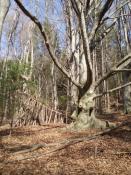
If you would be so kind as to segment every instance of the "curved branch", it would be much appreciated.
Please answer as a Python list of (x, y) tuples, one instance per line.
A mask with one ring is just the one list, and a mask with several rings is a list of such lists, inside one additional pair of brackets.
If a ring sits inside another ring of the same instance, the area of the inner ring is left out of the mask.
[(72, 79), (71, 75), (72, 74), (68, 72), (60, 63), (54, 53), (53, 49), (52, 49), (50, 44), (49, 43), (48, 38), (40, 21), (27, 10), (20, 1), (21, 0), (14, 0), (19, 7), (26, 16), (28, 17), (36, 24), (40, 31), (44, 39), (45, 43), (46, 46), (50, 56), (52, 59), (54, 63), (57, 67), (67, 78), (71, 80), (72, 83), (79, 88), (83, 87), (80, 85), (82, 84), (77, 83), (76, 81)]
[(102, 32), (100, 36), (99, 35), (98, 39), (97, 39), (92, 42), (91, 40), (90, 48), (91, 52), (95, 49), (96, 45), (100, 43), (113, 29), (113, 28), (116, 23), (116, 21), (114, 21), (106, 30)]
[(112, 5), (114, 1), (115, 0), (107, 0), (105, 4), (99, 14), (99, 21), (101, 21), (103, 17), (104, 17), (106, 13), (110, 8)]
[(96, 33), (99, 28), (103, 22), (101, 24), (102, 19), (110, 8), (111, 7), (114, 0), (107, 0), (104, 5), (102, 9), (98, 10), (100, 9), (96, 9), (96, 18), (94, 22), (94, 24), (92, 30), (90, 34), (89, 41), (91, 42), (95, 36)]

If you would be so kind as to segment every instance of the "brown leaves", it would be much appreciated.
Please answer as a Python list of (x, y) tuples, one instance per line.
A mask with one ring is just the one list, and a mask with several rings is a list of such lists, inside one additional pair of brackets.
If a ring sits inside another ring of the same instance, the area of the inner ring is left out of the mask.
[[(130, 151), (131, 145), (131, 130), (130, 125), (118, 129), (110, 134), (98, 137), (96, 139), (79, 143), (66, 147), (63, 149), (56, 152), (52, 152), (51, 154), (45, 154), (56, 147), (49, 147), (33, 150), (35, 151), (24, 153), (19, 154), (15, 154), (9, 150), (11, 149), (22, 148), (23, 150), (29, 147), (34, 144), (38, 144), (42, 143), (49, 144), (59, 142), (63, 140), (70, 139), (75, 139), (93, 135), (98, 131), (94, 130), (90, 130), (81, 132), (74, 132), (64, 131), (59, 128), (52, 125), (45, 126), (35, 126), (31, 127), (13, 128), (11, 136), (7, 131), (8, 127), (4, 128), (0, 128), (0, 135), (2, 147), (1, 145), (0, 150), (0, 173), (3, 174), (3, 173), (16, 175), (21, 174), (38, 174), (67, 175), (78, 174), (83, 175), (90, 174), (94, 175), (98, 174), (109, 175), (120, 174), (125, 175), (130, 174), (131, 166), (131, 158), (129, 154), (119, 154), (117, 153)], [(18, 159), (22, 159), (28, 157), (34, 156), (41, 155), (40, 157), (25, 160), (21, 161), (15, 161)], [(124, 120), (123, 116), (119, 117), (117, 122)], [(129, 118), (124, 118), (127, 120)]]

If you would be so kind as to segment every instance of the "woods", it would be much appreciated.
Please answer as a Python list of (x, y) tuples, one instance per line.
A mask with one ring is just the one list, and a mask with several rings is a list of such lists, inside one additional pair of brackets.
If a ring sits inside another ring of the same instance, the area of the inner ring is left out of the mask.
[[(13, 24), (16, 26), (11, 29), (7, 38), (8, 42), (8, 49), (10, 49), (10, 44), (14, 47), (13, 39), (18, 35), (19, 39), (17, 42), (20, 43), (19, 49), (22, 51), (14, 51), (15, 57), (20, 57), (18, 65), (25, 64), (29, 69), (25, 68), (24, 73), (19, 75), (23, 80), (23, 90), (29, 92), (31, 87), (27, 87), (27, 83), (31, 82), (36, 85), (33, 93), (42, 99), (46, 99), (46, 93), (53, 94), (50, 96), (51, 100), (49, 103), (49, 98), (45, 100), (46, 105), (52, 105), (55, 110), (59, 108), (68, 112), (75, 121), (72, 126), (76, 129), (81, 129), (93, 127), (100, 128), (106, 128), (106, 123), (96, 119), (96, 111), (102, 114), (102, 110), (109, 111), (114, 97), (114, 103), (123, 105), (123, 112), (127, 113), (130, 112), (130, 87), (128, 84), (130, 81), (130, 63), (131, 59), (130, 48), (130, 6), (128, 1), (123, 1), (120, 6), (118, 1), (82, 1), (65, 1), (59, 2), (59, 6), (63, 9), (62, 16), (63, 23), (62, 26), (65, 38), (62, 38), (65, 42), (61, 48), (60, 34), (58, 30), (50, 20), (50, 16), (55, 17), (53, 10), (49, 10), (55, 6), (55, 2), (45, 2), (45, 13), (47, 15), (44, 22), (39, 21), (39, 16), (34, 16), (33, 12), (27, 10), (26, 6), (20, 0), (16, 1), (16, 7)], [(10, 5), (10, 1), (3, 1), (1, 16), (2, 20), (1, 31), (3, 27), (3, 23), (8, 11)], [(23, 37), (24, 33), (24, 24), (18, 16), (21, 16), (25, 14), (26, 20), (30, 20), (28, 28), (30, 34), (25, 38)], [(50, 64), (48, 69), (52, 83), (49, 82), (49, 77), (43, 72), (44, 75), (40, 75), (45, 64)], [(110, 94), (112, 88), (117, 88), (117, 86), (122, 86), (127, 83), (127, 86), (123, 89), (119, 89), (115, 92)], [(65, 91), (59, 97), (59, 82), (61, 78), (63, 82), (61, 86)], [(37, 4), (34, 5), (35, 14), (39, 12)], [(41, 67), (37, 68), (36, 62), (40, 62)], [(64, 101), (63, 107), (60, 105), (62, 98)], [(43, 80), (47, 85), (42, 88), (43, 84)], [(23, 24), (23, 32), (20, 23), (21, 21)], [(16, 34), (15, 34), (17, 30), (22, 31)], [(47, 57), (45, 62), (42, 57)], [(45, 76), (45, 81), (41, 76)], [(104, 94), (102, 98), (99, 94)], [(53, 89), (48, 88), (51, 85)], [(109, 122), (107, 126), (111, 126)], [(0, 63), (6, 65), (6, 60), (5, 63)], [(73, 114), (70, 112), (74, 110)]]
[[(75, 132), (96, 131), (96, 133), (102, 132), (101, 136), (108, 130), (112, 132), (120, 127), (124, 127), (126, 123), (130, 127), (130, 122), (127, 118), (131, 113), (131, 2), (128, 0), (45, 0), (32, 0), (28, 2), (27, 0), (0, 0), (0, 93), (0, 124), (2, 127), (9, 124), (10, 132), (10, 136), (15, 127), (36, 127), (35, 124), (39, 127), (49, 125), (53, 126), (58, 125), (64, 127), (65, 130)], [(126, 116), (122, 121), (125, 123), (121, 123), (121, 116)]]

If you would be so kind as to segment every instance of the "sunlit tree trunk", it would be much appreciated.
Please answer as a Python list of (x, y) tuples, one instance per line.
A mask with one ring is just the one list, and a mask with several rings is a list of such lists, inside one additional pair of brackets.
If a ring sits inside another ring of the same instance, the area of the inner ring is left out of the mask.
[(54, 109), (56, 110), (58, 106), (58, 101), (57, 88), (56, 75), (56, 68), (54, 64), (55, 63), (52, 63), (51, 68), (52, 84), (52, 101)]
[[(129, 54), (131, 50), (131, 45), (129, 37), (129, 30), (131, 29), (128, 24), (129, 22), (125, 16), (123, 15), (127, 12), (126, 11), (123, 7), (122, 10), (122, 14), (121, 12), (122, 16), (122, 19), (124, 34), (126, 46), (126, 52)], [(124, 112), (126, 113), (130, 113), (131, 111), (131, 86), (127, 86), (129, 87), (125, 87), (124, 90)], [(124, 76), (124, 83), (130, 82), (128, 81), (130, 80), (131, 82), (131, 74), (129, 73), (125, 73)], [(129, 65), (128, 68), (131, 68), (131, 65)]]
[(8, 0), (0, 0), (0, 41), (1, 39), (2, 32), (3, 24), (3, 23), (5, 19), (7, 13), (9, 9), (10, 3), (10, 1)]

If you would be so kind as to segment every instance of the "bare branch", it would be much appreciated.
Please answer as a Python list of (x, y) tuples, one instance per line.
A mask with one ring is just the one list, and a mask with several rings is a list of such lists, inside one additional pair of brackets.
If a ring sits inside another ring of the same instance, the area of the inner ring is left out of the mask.
[(13, 45), (13, 41), (12, 40), (13, 34), (16, 30), (19, 22), (19, 19), (20, 15), (17, 9), (16, 10), (16, 14), (14, 15), (13, 24), (8, 36), (8, 49), (7, 55), (8, 57), (9, 53), (10, 42), (13, 47), (15, 47)]
[[(120, 16), (112, 18), (111, 17), (112, 15), (113, 17), (113, 13), (114, 14), (118, 11), (122, 9), (122, 7), (129, 3), (129, 1), (127, 1), (121, 5), (119, 6), (121, 7), (117, 8), (117, 10), (110, 15), (110, 17), (107, 17), (102, 20), (102, 18), (103, 18), (105, 14), (109, 9), (111, 7), (111, 3), (113, 3), (113, 1), (111, 2), (107, 1), (99, 14), (99, 12), (97, 12), (99, 15), (96, 20), (93, 27), (92, 31), (89, 38), (90, 41), (94, 38), (95, 34), (100, 26), (107, 20), (109, 19), (114, 19), (115, 20), (109, 28), (114, 26), (116, 22), (115, 18), (116, 19), (120, 17)], [(103, 39), (103, 34), (102, 37)], [(129, 17), (129, 14), (128, 15)], [(102, 16), (103, 14), (103, 17)]]
[(129, 70), (127, 69), (122, 69), (125, 67), (129, 64), (131, 63), (131, 53), (130, 53), (127, 55), (118, 63), (110, 70), (111, 71), (107, 73), (96, 82), (94, 88), (95, 86), (95, 89), (105, 80), (110, 77), (116, 73), (121, 72), (130, 71), (130, 68)]
[(116, 22), (114, 22), (103, 32), (102, 33), (98, 38), (97, 40), (96, 38), (95, 42), (94, 40), (92, 45), (92, 42), (90, 48), (91, 50), (92, 51), (93, 51), (97, 44), (101, 42), (112, 30)]
[(116, 68), (122, 69), (122, 68), (126, 66), (130, 63), (131, 63), (131, 52), (127, 55), (121, 60), (120, 61), (116, 66)]
[(67, 78), (71, 80), (73, 84), (79, 88), (81, 88), (81, 85), (76, 82), (76, 81), (72, 79), (71, 75), (60, 63), (55, 55), (55, 54), (49, 43), (48, 38), (46, 34), (42, 25), (39, 20), (28, 11), (23, 5), (20, 1), (21, 0), (14, 0), (22, 11), (23, 11), (23, 13), (27, 16), (36, 24), (40, 31), (44, 39), (45, 43), (46, 46), (50, 56), (57, 67)]
[(104, 92), (95, 96), (94, 99), (99, 98), (97, 97), (101, 97), (106, 94), (111, 93), (115, 91), (119, 90), (128, 86), (131, 86), (131, 82), (130, 82), (128, 83), (127, 83), (123, 85), (117, 87)]
[(107, 0), (101, 11), (99, 15), (99, 22), (100, 22), (106, 13), (110, 8), (111, 7), (114, 0)]
[(110, 17), (114, 15), (116, 13), (122, 9), (122, 7), (123, 7), (130, 2), (129, 1), (129, 0), (127, 2), (127, 0), (117, 8), (110, 16)]
[[(83, 48), (86, 62), (87, 70), (87, 79), (83, 87), (83, 89), (82, 93), (85, 93), (90, 87), (92, 82), (92, 73), (91, 69), (92, 65), (91, 60), (91, 55), (89, 43), (89, 39), (87, 35), (87, 30), (84, 12), (84, 8), (78, 0), (71, 0), (72, 3), (75, 2), (75, 6), (76, 6), (80, 13), (79, 15), (76, 13), (77, 16), (79, 21), (81, 33), (82, 39)], [(84, 94), (80, 94), (82, 95)]]
[(79, 14), (80, 16), (80, 9), (79, 9), (75, 0), (71, 0), (71, 3), (74, 10), (78, 17)]
[(98, 10), (98, 7), (96, 10), (96, 18), (94, 22), (94, 27), (93, 25), (92, 31), (89, 38), (89, 41), (91, 41), (94, 37), (98, 29), (101, 25), (102, 23), (101, 24), (102, 19), (111, 6), (114, 0), (107, 0), (105, 4), (101, 10)]
[(87, 0), (86, 5), (86, 15), (88, 10), (89, 9), (90, 1), (91, 0)]
[(83, 42), (83, 46), (85, 57), (87, 68), (87, 73), (88, 77), (87, 75), (87, 80), (84, 86), (84, 89), (87, 89), (83, 91), (87, 91), (89, 89), (92, 82), (92, 75), (91, 66), (92, 68), (91, 60), (91, 56), (89, 43), (89, 39), (87, 35), (86, 26), (86, 24), (84, 16), (84, 12), (82, 10), (81, 15), (79, 18), (80, 25), (81, 29), (82, 40)]

